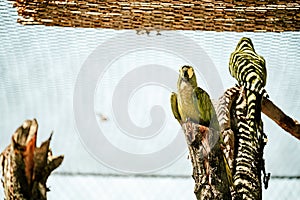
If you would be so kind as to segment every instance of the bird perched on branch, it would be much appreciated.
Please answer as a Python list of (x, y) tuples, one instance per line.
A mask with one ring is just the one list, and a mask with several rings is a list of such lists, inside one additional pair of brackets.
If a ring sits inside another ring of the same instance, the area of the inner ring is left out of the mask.
[[(172, 111), (174, 116), (178, 121), (181, 125), (186, 122), (190, 120), (195, 123), (211, 128), (219, 132), (220, 128), (216, 113), (210, 97), (206, 91), (197, 86), (197, 82), (195, 72), (193, 67), (185, 65), (180, 68), (179, 72), (179, 76), (177, 84), (178, 93), (177, 94), (173, 92), (171, 96), (171, 103)], [(231, 173), (226, 159), (224, 155), (223, 155), (226, 171), (229, 183), (233, 186)], [(209, 141), (201, 141), (203, 146), (206, 146), (204, 155), (208, 156), (210, 149), (209, 145)], [(220, 142), (223, 143), (222, 138), (220, 138)], [(209, 174), (210, 173), (206, 169), (206, 173)], [(205, 163), (209, 165), (208, 161)]]
[(172, 111), (174, 116), (178, 121), (181, 124), (189, 120), (193, 121), (195, 123), (209, 127), (210, 127), (216, 130), (220, 130), (219, 124), (217, 118), (216, 113), (210, 98), (207, 92), (197, 86), (197, 82), (195, 73), (193, 67), (185, 65), (180, 68), (179, 72), (179, 76), (177, 84), (178, 93), (177, 94), (173, 92), (171, 96), (171, 103)]

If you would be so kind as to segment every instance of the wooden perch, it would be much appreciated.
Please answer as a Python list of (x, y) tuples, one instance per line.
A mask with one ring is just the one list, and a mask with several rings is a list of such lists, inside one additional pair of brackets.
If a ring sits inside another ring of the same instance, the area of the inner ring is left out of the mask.
[(286, 115), (281, 109), (276, 106), (273, 102), (266, 98), (264, 98), (262, 102), (262, 112), (275, 122), (282, 128), (286, 131), (288, 132), (295, 137), (300, 140), (300, 126), (299, 122)]
[(223, 156), (219, 141), (219, 132), (204, 126), (188, 121), (182, 125), (188, 146), (189, 151), (191, 160), (193, 167), (193, 177), (195, 184), (194, 192), (198, 200), (199, 199), (207, 199), (224, 200), (231, 199), (231, 194)]
[[(220, 133), (207, 127), (188, 121), (182, 124), (183, 129), (187, 143), (193, 168), (193, 177), (195, 181), (195, 187), (194, 191), (197, 199), (232, 199), (236, 200), (243, 199), (262, 199), (262, 179), (266, 188), (271, 174), (265, 171), (263, 155), (265, 141), (263, 136), (260, 140), (256, 133), (250, 130), (247, 120), (247, 116), (246, 99), (243, 87), (234, 87), (227, 90), (215, 105), (219, 122), (221, 127), (221, 136), (224, 141), (219, 141)], [(262, 102), (262, 112), (277, 123), (282, 128), (300, 140), (300, 124), (288, 116), (269, 100), (265, 98)], [(228, 172), (226, 170), (223, 155), (227, 158), (227, 163), (230, 166), (233, 183), (231, 183), (227, 176)], [(229, 144), (226, 138), (226, 134), (230, 130), (234, 135), (234, 139)], [(230, 157), (230, 152), (234, 152), (234, 162), (228, 162)]]
[(58, 167), (62, 162), (64, 157), (62, 156), (54, 157), (49, 147), (52, 134), (40, 147), (36, 147), (36, 142), (38, 126), (36, 119), (31, 120), (27, 120), (13, 133), (11, 144), (1, 153), (0, 157), (1, 169), (3, 178), (2, 181), (6, 200), (43, 200), (47, 199), (46, 192), (49, 190), (46, 185), (47, 180), (52, 171)]

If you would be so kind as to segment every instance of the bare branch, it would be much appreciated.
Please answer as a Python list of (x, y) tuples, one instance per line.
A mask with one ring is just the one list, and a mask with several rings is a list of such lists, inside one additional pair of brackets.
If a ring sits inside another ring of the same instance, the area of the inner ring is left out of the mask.
[(276, 106), (273, 102), (266, 98), (264, 98), (262, 102), (262, 112), (275, 122), (283, 129), (288, 132), (293, 136), (300, 140), (300, 126), (299, 122), (286, 115), (281, 109)]

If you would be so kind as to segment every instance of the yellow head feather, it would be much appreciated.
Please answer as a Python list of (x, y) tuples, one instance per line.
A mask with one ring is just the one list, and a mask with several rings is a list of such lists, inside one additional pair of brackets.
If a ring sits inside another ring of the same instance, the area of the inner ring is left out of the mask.
[(190, 79), (191, 77), (192, 79), (192, 77), (194, 74), (193, 68), (189, 68), (187, 72)]

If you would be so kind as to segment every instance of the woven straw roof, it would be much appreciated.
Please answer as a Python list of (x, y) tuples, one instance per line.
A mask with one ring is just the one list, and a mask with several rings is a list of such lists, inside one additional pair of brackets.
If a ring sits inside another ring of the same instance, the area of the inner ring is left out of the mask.
[(269, 31), (273, 32), (292, 31), (300, 31), (300, 0), (287, 1), (265, 0), (253, 1), (255, 0), (241, 1), (225, 0), (221, 1), (215, 0), (189, 1), (185, 0), (137, 1), (85, 0), (14, 0), (14, 5), (17, 9), (19, 17), (18, 22), (24, 24), (41, 24), (49, 26), (77, 27), (92, 28), (126, 29), (145, 30), (195, 30), (218, 31), (234, 31), (238, 32), (249, 31), (256, 31), (260, 32)]

